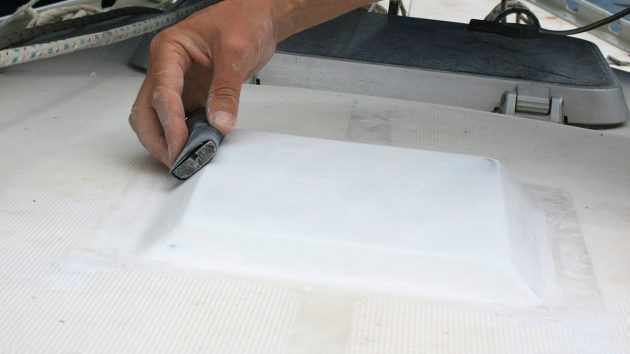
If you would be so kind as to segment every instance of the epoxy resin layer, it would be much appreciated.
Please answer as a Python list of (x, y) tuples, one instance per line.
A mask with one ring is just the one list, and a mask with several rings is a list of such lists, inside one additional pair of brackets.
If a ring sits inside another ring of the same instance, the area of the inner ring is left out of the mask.
[(220, 152), (210, 166), (184, 184), (166, 192), (167, 196), (154, 211), (145, 208), (150, 227), (141, 232), (136, 250), (144, 257), (186, 266), (284, 279), (324, 282), (407, 293), (420, 293), (431, 297), (532, 306), (553, 289), (553, 272), (544, 219), (532, 200), (510, 179), (497, 161), (488, 158), (315, 139), (248, 131), (237, 131), (226, 138)]

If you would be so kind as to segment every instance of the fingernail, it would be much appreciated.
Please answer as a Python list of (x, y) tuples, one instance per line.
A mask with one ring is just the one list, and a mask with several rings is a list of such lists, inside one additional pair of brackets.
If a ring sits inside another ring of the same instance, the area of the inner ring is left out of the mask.
[(230, 113), (223, 111), (213, 112), (211, 116), (211, 121), (214, 126), (220, 130), (224, 132), (228, 132), (232, 130), (234, 123), (233, 117)]

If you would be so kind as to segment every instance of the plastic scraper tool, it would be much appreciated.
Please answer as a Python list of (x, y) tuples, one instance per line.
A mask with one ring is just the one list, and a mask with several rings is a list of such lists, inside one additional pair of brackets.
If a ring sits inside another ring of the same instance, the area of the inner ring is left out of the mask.
[(175, 177), (181, 180), (186, 180), (192, 176), (212, 160), (216, 153), (223, 136), (222, 134), (208, 123), (205, 113), (205, 109), (199, 109), (186, 118), (186, 123), (188, 130), (188, 140), (181, 153), (173, 164), (170, 173)]

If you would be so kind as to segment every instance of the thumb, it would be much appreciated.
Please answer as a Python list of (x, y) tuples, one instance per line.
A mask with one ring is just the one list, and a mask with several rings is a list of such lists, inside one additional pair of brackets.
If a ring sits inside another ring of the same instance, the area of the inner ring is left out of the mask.
[(231, 66), (221, 65), (215, 65), (211, 84), (206, 105), (208, 122), (223, 134), (227, 134), (231, 132), (235, 124), (240, 94), (243, 80), (239, 72)]

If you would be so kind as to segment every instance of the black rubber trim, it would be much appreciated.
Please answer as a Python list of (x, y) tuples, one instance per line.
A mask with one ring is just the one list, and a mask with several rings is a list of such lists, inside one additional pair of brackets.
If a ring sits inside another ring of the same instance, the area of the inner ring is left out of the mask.
[(165, 11), (155, 8), (136, 6), (122, 8), (116, 9), (89, 16), (82, 17), (43, 25), (11, 33), (11, 34), (0, 36), (0, 49), (5, 49), (19, 46), (45, 35), (74, 29), (106, 21), (123, 17), (142, 15), (160, 14)]

